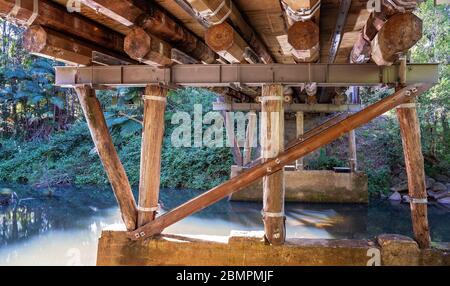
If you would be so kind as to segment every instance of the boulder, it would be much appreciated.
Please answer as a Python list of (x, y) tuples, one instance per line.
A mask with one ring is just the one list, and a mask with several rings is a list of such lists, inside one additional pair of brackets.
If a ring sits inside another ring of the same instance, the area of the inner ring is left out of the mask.
[(450, 197), (450, 192), (449, 192), (445, 190), (446, 191), (439, 191), (437, 192), (429, 191), (429, 196), (435, 199), (436, 200), (442, 199), (443, 198)]
[(398, 184), (391, 188), (391, 191), (394, 192), (407, 192), (408, 190), (408, 185), (407, 181), (404, 181), (399, 184)]
[(450, 197), (444, 197), (446, 198), (439, 199), (438, 202), (442, 204), (449, 205), (450, 205)]
[(393, 193), (395, 194), (392, 194), (389, 198), (389, 200), (394, 201), (401, 201), (402, 199), (402, 197), (400, 193), (396, 192)]
[(432, 190), (432, 191), (436, 192), (447, 191), (447, 188), (443, 183), (437, 182), (433, 185)]
[(410, 203), (410, 197), (408, 195), (404, 195), (402, 198), (402, 202), (409, 203)]
[(426, 188), (429, 189), (433, 187), (433, 186), (436, 182), (433, 178), (429, 177), (426, 177)]
[(446, 183), (450, 183), (450, 179), (447, 175), (441, 174), (437, 174), (439, 175), (434, 176), (436, 180), (436, 181)]

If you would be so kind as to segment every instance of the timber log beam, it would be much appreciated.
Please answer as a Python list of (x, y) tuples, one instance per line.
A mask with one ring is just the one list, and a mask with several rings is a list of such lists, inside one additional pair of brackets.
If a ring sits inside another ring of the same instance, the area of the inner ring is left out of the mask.
[(135, 231), (129, 232), (128, 237), (132, 240), (139, 240), (149, 238), (161, 234), (164, 229), (197, 212), (213, 204), (242, 189), (263, 177), (272, 175), (283, 169), (286, 165), (326, 145), (339, 138), (345, 134), (371, 121), (379, 116), (396, 107), (409, 101), (416, 96), (418, 96), (428, 90), (432, 86), (425, 84), (416, 84), (398, 91), (392, 95), (385, 98), (357, 113), (350, 116), (331, 127), (313, 136), (306, 140), (300, 140), (292, 147), (281, 153), (275, 158), (271, 159), (248, 170), (228, 181), (212, 189), (159, 217), (155, 220), (140, 228)]
[[(165, 11), (156, 4), (150, 1), (114, 0), (115, 1), (105, 0), (80, 0), (83, 4), (108, 17), (128, 27), (139, 27), (148, 34), (146, 38), (151, 38), (158, 37), (199, 61), (209, 64), (214, 63), (216, 59), (215, 53), (205, 45), (203, 41), (186, 28), (176, 21)], [(135, 31), (132, 31), (126, 36), (135, 39)], [(147, 48), (147, 55), (150, 51), (149, 46), (140, 47), (142, 49)]]
[(245, 56), (248, 45), (245, 41), (235, 30), (232, 26), (227, 23), (221, 23), (213, 26), (208, 29), (205, 34), (205, 40), (208, 45), (212, 49), (222, 57), (232, 64), (239, 63), (246, 63), (248, 62)]
[[(375, 38), (384, 25), (395, 15), (410, 13), (417, 7), (418, 3), (423, 2), (420, 0), (405, 0), (401, 1), (395, 0), (389, 1), (382, 1), (379, 7), (373, 7), (375, 8), (379, 8), (379, 11), (372, 12), (365, 26), (361, 32), (352, 50), (350, 57), (350, 62), (361, 64), (370, 61), (372, 53), (372, 45)], [(402, 29), (408, 29), (408, 27), (404, 28), (400, 26), (391, 31), (393, 33), (392, 37), (403, 38)], [(398, 25), (408, 25), (408, 23), (401, 23), (397, 22)], [(390, 63), (385, 61), (381, 64), (388, 64)], [(403, 46), (409, 46), (406, 42)], [(411, 41), (408, 38), (407, 41)]]
[(92, 44), (52, 30), (39, 25), (35, 25), (28, 28), (23, 35), (23, 44), (25, 49), (29, 52), (36, 55), (53, 59), (56, 59), (70, 65), (83, 65), (87, 66), (92, 65), (94, 52), (100, 52), (116, 59), (116, 62), (128, 62), (131, 60), (124, 54), (113, 53), (101, 47)]
[(422, 20), (412, 13), (405, 13), (403, 14), (397, 14), (393, 16), (386, 22), (372, 41), (372, 47), (371, 51), (372, 59), (377, 65), (391, 65), (398, 59), (398, 55), (405, 52), (416, 44), (422, 37)]
[(145, 32), (142, 28), (136, 27), (126, 36), (124, 43), (124, 50), (131, 58), (148, 65), (157, 66), (169, 66), (172, 62), (172, 47), (167, 43)]
[(269, 64), (275, 62), (267, 47), (253, 29), (246, 21), (237, 7), (232, 0), (228, 1), (216, 0), (186, 0), (189, 4), (200, 16), (202, 22), (206, 22), (211, 26), (223, 23), (229, 18), (235, 29), (233, 27), (234, 33), (238, 34), (242, 41), (246, 42), (251, 49), (256, 53), (260, 60), (259, 62)]
[(16, 13), (11, 14), (14, 10), (16, 4), (16, 0), (0, 0), (0, 16), (17, 22), (23, 25), (29, 26), (33, 24), (49, 28), (59, 32), (77, 37), (102, 47), (105, 49), (109, 49), (115, 52), (123, 53), (124, 36), (89, 19), (80, 15), (79, 13), (69, 13), (65, 8), (54, 3), (48, 0), (38, 0), (37, 15), (33, 15), (34, 7), (34, 0), (22, 0)]
[(320, 12), (321, 0), (280, 0), (285, 11), (287, 22), (289, 27), (288, 32), (288, 43), (293, 47), (292, 54), (296, 62), (301, 63), (314, 62), (318, 60), (320, 55), (320, 31), (319, 27), (320, 23)]

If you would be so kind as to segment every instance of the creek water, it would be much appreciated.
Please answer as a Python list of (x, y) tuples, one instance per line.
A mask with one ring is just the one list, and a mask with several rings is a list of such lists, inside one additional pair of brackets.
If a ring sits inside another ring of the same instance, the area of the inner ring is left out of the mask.
[[(15, 192), (19, 198), (10, 206), (0, 206), (0, 265), (96, 265), (97, 241), (102, 229), (108, 225), (121, 223), (120, 215), (114, 197), (109, 189), (96, 187), (68, 188), (58, 188), (50, 190), (33, 190), (28, 186), (0, 186), (0, 192)], [(372, 199), (369, 205), (317, 204), (291, 203), (286, 205), (287, 225), (288, 237), (335, 239), (349, 239), (372, 238), (381, 233), (394, 233), (412, 236), (409, 205), (391, 202), (383, 199)], [(229, 202), (224, 200), (166, 229), (165, 233), (205, 235), (229, 235), (232, 230), (250, 230), (259, 231), (263, 229), (261, 218), (262, 205), (257, 203)], [(436, 242), (450, 241), (450, 209), (438, 204), (431, 204), (429, 208), (429, 217), (432, 240)], [(169, 210), (201, 193), (201, 191), (165, 189), (161, 191), (161, 206), (163, 211)]]

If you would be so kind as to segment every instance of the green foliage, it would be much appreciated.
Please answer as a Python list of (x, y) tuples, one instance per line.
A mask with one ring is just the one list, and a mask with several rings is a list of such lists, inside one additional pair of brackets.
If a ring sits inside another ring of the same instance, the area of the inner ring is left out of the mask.
[[(21, 140), (5, 139), (0, 141), (0, 181), (36, 184), (42, 186), (64, 183), (80, 185), (105, 185), (109, 183), (90, 137), (89, 132), (84, 120), (79, 120), (68, 131), (56, 132), (47, 139), (38, 139), (27, 142)], [(210, 111), (215, 95), (204, 90), (187, 89), (171, 93), (169, 97), (169, 106), (165, 122), (166, 128), (162, 158), (162, 165), (161, 186), (166, 187), (172, 187), (202, 189), (212, 188), (228, 178), (232, 162), (229, 148), (212, 149), (208, 148), (173, 148), (170, 139), (171, 132), (176, 126), (171, 125), (171, 117), (175, 110), (192, 113), (194, 103), (204, 103), (204, 113)], [(112, 104), (111, 99), (117, 93), (109, 92), (102, 92), (99, 96), (104, 106), (108, 106), (105, 113), (115, 145), (132, 185), (137, 185), (139, 181), (141, 134), (142, 126), (134, 120), (142, 120), (142, 108), (138, 100), (143, 90), (130, 89), (125, 91), (121, 90), (120, 98), (117, 105)]]
[(334, 167), (341, 167), (346, 165), (347, 163), (334, 156), (328, 156), (325, 149), (321, 149), (319, 155), (316, 159), (309, 162), (308, 163), (308, 169), (317, 170), (333, 170)]

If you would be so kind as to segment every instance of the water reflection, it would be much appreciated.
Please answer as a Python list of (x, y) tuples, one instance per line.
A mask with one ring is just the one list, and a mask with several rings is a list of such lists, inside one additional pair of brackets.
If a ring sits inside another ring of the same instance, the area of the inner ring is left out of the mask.
[[(121, 222), (120, 216), (114, 197), (109, 189), (89, 188), (64, 188), (52, 190), (52, 197), (47, 196), (48, 192), (32, 190), (31, 188), (20, 186), (11, 187), (18, 195), (20, 200), (12, 205), (0, 207), (0, 265), (63, 265), (72, 264), (95, 265), (97, 239), (102, 228), (108, 225)], [(393, 204), (385, 200), (374, 200), (370, 205), (304, 204), (291, 203), (286, 205), (287, 227), (287, 236), (294, 237), (334, 239), (355, 238), (371, 238), (381, 233), (397, 233), (412, 236), (409, 205), (401, 204)], [(263, 229), (261, 215), (262, 203), (230, 203), (224, 200), (166, 229), (166, 233), (179, 234), (228, 235), (233, 230), (246, 230), (257, 231)], [(432, 241), (450, 241), (450, 210), (438, 205), (430, 205), (429, 212)], [(162, 190), (161, 195), (161, 204), (163, 211), (168, 211), (202, 192), (187, 190)]]

